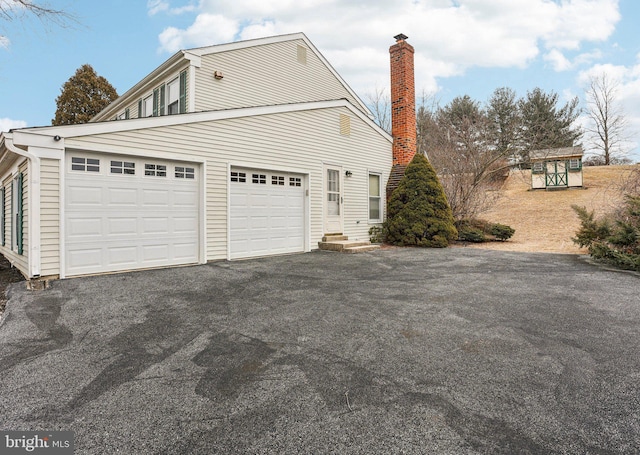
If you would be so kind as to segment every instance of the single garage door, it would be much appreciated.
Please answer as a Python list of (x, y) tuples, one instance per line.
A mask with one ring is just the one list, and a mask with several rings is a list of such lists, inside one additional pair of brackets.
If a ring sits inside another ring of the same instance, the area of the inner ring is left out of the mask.
[(305, 230), (305, 198), (304, 175), (249, 169), (231, 168), (230, 177), (230, 255), (231, 259), (300, 252), (304, 252)]
[(199, 169), (197, 164), (76, 152), (68, 154), (66, 162), (65, 191), (65, 272), (67, 276), (196, 263), (199, 257)]

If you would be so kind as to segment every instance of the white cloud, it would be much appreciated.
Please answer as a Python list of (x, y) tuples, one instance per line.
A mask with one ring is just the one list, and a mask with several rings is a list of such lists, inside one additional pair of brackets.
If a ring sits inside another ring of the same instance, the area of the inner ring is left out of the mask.
[(168, 11), (170, 7), (169, 2), (162, 0), (148, 0), (147, 4), (148, 14), (152, 16), (157, 14), (161, 12)]
[(20, 120), (15, 120), (8, 118), (0, 118), (0, 132), (7, 132), (11, 130), (12, 129), (19, 128), (23, 128), (27, 126), (27, 122)]
[(544, 60), (550, 62), (555, 71), (559, 72), (564, 71), (571, 69), (572, 63), (557, 49), (552, 49), (551, 51), (544, 55)]
[(172, 27), (166, 29), (160, 34), (159, 38), (162, 50), (171, 52), (175, 52), (188, 46), (193, 47), (197, 47), (209, 45), (215, 43), (227, 42), (232, 41), (238, 29), (238, 25), (236, 21), (223, 16), (204, 13), (198, 16), (193, 24), (185, 30), (182, 30)]
[(179, 15), (188, 12), (192, 12), (197, 10), (197, 6), (193, 4), (188, 4), (182, 7), (172, 8), (169, 1), (163, 0), (148, 0), (147, 3), (148, 14), (151, 16), (164, 12), (174, 15)]
[[(359, 94), (368, 91), (377, 84), (388, 84), (388, 49), (397, 33), (405, 33), (416, 50), (416, 77), (420, 89), (434, 89), (438, 78), (460, 75), (472, 67), (525, 68), (542, 54), (559, 71), (592, 61), (595, 55), (586, 52), (574, 57), (567, 57), (567, 51), (574, 53), (587, 43), (596, 43), (608, 39), (620, 18), (618, 0), (457, 0), (396, 0), (392, 2), (377, 0), (272, 0), (268, 1), (238, 0), (223, 2), (216, 0), (200, 0), (195, 21), (187, 28), (168, 28), (160, 34), (160, 50), (174, 52), (178, 49), (301, 31), (307, 35)], [(154, 0), (154, 3), (166, 3), (169, 9), (168, 0)]]

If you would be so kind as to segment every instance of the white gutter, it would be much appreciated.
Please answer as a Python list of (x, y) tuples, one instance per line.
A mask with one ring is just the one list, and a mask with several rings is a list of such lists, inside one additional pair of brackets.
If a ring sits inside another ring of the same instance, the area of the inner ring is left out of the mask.
[(16, 147), (13, 142), (13, 137), (8, 134), (4, 136), (4, 144), (9, 151), (18, 155), (26, 157), (30, 162), (28, 180), (28, 205), (29, 203), (28, 234), (29, 251), (28, 258), (29, 278), (39, 278), (41, 270), (41, 194), (40, 180), (41, 174), (40, 167), (40, 158), (34, 154)]

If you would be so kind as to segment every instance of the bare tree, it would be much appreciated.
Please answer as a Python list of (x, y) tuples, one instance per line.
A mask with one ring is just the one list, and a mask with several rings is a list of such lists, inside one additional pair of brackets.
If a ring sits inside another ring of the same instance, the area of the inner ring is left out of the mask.
[[(0, 0), (0, 21), (9, 22), (16, 20), (22, 20), (31, 15), (36, 17), (43, 22), (50, 22), (60, 26), (66, 26), (77, 21), (76, 17), (68, 12), (50, 7), (46, 2), (37, 2), (33, 0)], [(0, 42), (8, 42), (8, 40), (4, 35), (0, 34)]]
[(490, 121), (484, 109), (468, 96), (454, 98), (450, 103), (434, 112), (425, 108), (422, 116), (418, 117), (418, 130), (422, 131), (421, 150), (427, 153), (440, 178), (455, 219), (459, 221), (473, 219), (490, 207), (495, 199), (497, 193), (490, 191), (501, 184), (508, 171), (507, 155), (510, 151), (498, 150), (493, 143)]
[(390, 95), (388, 94), (386, 89), (376, 87), (372, 93), (370, 92), (364, 95), (369, 108), (373, 114), (375, 123), (390, 134), (391, 132), (391, 104)]
[(627, 151), (625, 147), (627, 142), (626, 131), (628, 124), (627, 118), (617, 98), (619, 82), (611, 78), (604, 72), (599, 75), (591, 77), (586, 94), (590, 124), (586, 129), (591, 149), (604, 165), (615, 164), (617, 158), (623, 158)]

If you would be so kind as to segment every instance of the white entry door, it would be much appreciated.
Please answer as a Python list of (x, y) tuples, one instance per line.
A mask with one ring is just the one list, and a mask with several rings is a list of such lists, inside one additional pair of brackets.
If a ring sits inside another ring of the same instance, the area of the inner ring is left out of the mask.
[(342, 176), (342, 168), (338, 166), (334, 166), (324, 165), (324, 187), (325, 191), (324, 204), (324, 234), (330, 234), (343, 233), (343, 194), (342, 189), (343, 185)]

